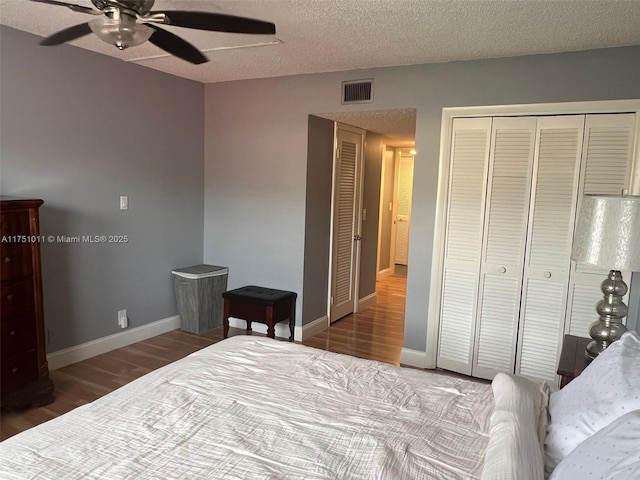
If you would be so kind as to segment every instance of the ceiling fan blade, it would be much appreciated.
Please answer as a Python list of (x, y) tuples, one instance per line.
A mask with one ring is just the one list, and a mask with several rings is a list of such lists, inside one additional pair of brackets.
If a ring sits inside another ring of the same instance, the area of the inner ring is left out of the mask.
[(40, 43), (40, 45), (49, 46), (55, 46), (66, 42), (71, 41), (91, 33), (91, 30), (88, 23), (84, 23), (82, 24), (76, 25), (60, 31), (44, 39)]
[(193, 64), (201, 64), (209, 61), (207, 57), (191, 44), (170, 32), (150, 24), (145, 24), (147, 25), (155, 30), (149, 39), (150, 42), (169, 53)]
[(77, 12), (86, 13), (94, 15), (98, 15), (102, 13), (91, 8), (79, 5), (73, 4), (68, 3), (55, 0), (30, 0), (35, 2), (48, 4), (60, 6), (64, 6), (72, 10)]
[(276, 34), (276, 28), (274, 24), (269, 22), (243, 17), (208, 12), (186, 11), (174, 10), (176, 11), (155, 11), (150, 14), (162, 14), (166, 15), (165, 23), (169, 25), (202, 30), (215, 31), (232, 33), (255, 34)]

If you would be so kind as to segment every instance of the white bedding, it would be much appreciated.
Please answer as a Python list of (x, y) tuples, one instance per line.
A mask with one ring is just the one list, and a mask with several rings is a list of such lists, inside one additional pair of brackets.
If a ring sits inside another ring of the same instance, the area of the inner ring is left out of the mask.
[(328, 479), (332, 480), (383, 479), (479, 479), (488, 441), (488, 420), (493, 408), (491, 385), (370, 361), (260, 337), (236, 336), (206, 348), (141, 378), (96, 401), (0, 443), (0, 479), (22, 479), (136, 479)]
[(544, 469), (543, 446), (548, 420), (547, 411), (549, 388), (545, 383), (536, 384), (522, 377), (498, 372), (492, 383), (495, 407), (491, 416), (488, 445), (481, 480), (544, 480)]

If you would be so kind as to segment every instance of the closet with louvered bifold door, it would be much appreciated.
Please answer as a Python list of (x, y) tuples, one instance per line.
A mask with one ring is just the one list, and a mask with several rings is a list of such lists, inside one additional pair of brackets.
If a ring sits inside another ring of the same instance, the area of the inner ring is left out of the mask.
[[(579, 201), (583, 194), (620, 194), (621, 190), (629, 188), (634, 141), (636, 114), (605, 114), (587, 116), (585, 127), (586, 134), (583, 141), (583, 158), (581, 176), (583, 180), (580, 185)], [(577, 265), (572, 261), (570, 276), (568, 302), (570, 306), (566, 312), (565, 333), (584, 337), (588, 336), (589, 325), (597, 319), (593, 299), (599, 300), (602, 295), (600, 285), (608, 271), (584, 265)], [(622, 276), (628, 283), (631, 279), (631, 272), (622, 271)], [(624, 302), (628, 304), (627, 297)]]
[(601, 296), (598, 287), (606, 272), (573, 265), (570, 258), (577, 209), (582, 193), (619, 193), (629, 185), (635, 124), (635, 114), (575, 115), (454, 119), (452, 132), (447, 215), (440, 304), (440, 327), (437, 357), (438, 367), (490, 380), (498, 372), (510, 372), (555, 383), (558, 353), (565, 329), (585, 337), (595, 314), (595, 304)]

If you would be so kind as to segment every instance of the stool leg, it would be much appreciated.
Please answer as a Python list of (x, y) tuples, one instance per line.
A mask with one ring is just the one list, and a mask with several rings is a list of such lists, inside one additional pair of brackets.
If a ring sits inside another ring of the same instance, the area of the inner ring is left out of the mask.
[(229, 314), (230, 308), (228, 299), (224, 299), (224, 310), (223, 331), (223, 338), (228, 338), (229, 326)]
[(274, 339), (275, 339), (275, 328), (273, 316), (273, 305), (271, 305), (266, 308), (266, 318), (265, 318), (267, 326), (267, 337)]
[(295, 318), (295, 310), (296, 306), (295, 299), (296, 298), (292, 299), (290, 303), (291, 303), (290, 310), (291, 308), (291, 314), (289, 323), (290, 331), (290, 336), (289, 341), (292, 342), (294, 341)]

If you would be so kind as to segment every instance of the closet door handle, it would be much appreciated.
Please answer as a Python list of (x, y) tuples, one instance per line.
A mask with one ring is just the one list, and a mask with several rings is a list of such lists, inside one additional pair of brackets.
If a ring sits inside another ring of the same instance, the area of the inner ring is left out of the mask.
[(507, 272), (505, 271), (507, 271), (505, 267), (500, 267), (499, 269), (499, 273), (503, 274)]
[(544, 277), (548, 279), (549, 277), (550, 279), (552, 275), (551, 272), (547, 271), (544, 273)]

